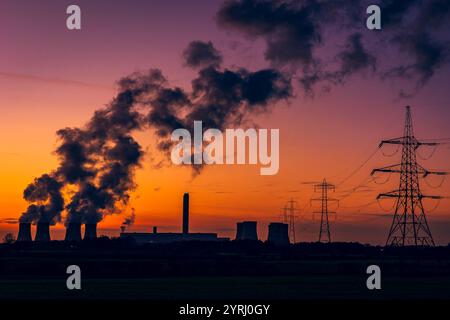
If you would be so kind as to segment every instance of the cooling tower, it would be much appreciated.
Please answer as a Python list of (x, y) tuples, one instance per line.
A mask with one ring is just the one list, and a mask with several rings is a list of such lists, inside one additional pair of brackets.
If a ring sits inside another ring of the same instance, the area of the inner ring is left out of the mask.
[(70, 222), (67, 226), (66, 230), (65, 241), (81, 241), (81, 223), (74, 222)]
[(85, 230), (84, 239), (96, 239), (97, 237), (97, 224), (95, 223), (89, 223), (85, 224)]
[(50, 226), (48, 222), (38, 222), (37, 225), (35, 240), (36, 241), (50, 241), (50, 235), (49, 228)]
[(18, 234), (17, 241), (32, 241), (31, 230), (31, 223), (20, 223), (19, 226), (19, 230)]
[(242, 238), (242, 232), (243, 234), (242, 227), (242, 222), (238, 222), (237, 225), (236, 240), (241, 240)]
[(188, 234), (189, 232), (189, 195), (188, 193), (184, 193), (183, 198), (183, 221), (182, 230), (183, 234)]
[(237, 229), (238, 227), (236, 240), (252, 240), (256, 241), (258, 240), (257, 231), (257, 222), (255, 221), (245, 221), (237, 224)]
[(280, 223), (270, 223), (268, 229), (268, 242), (273, 244), (280, 245), (288, 245), (289, 243), (288, 228), (288, 224)]

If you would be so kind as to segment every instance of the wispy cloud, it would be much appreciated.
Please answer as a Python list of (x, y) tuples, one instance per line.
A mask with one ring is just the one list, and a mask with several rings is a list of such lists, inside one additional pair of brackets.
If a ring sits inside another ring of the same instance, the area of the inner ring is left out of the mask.
[(52, 84), (70, 86), (77, 86), (93, 88), (108, 90), (113, 90), (113, 88), (109, 86), (105, 85), (89, 83), (84, 82), (75, 80), (47, 77), (43, 77), (35, 75), (17, 73), (13, 73), (0, 71), (0, 76), (12, 80), (19, 80), (32, 81)]

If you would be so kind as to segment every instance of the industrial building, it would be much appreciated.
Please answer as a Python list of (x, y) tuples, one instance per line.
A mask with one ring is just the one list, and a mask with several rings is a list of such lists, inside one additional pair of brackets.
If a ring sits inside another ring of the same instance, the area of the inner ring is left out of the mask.
[(132, 239), (138, 243), (165, 243), (185, 241), (218, 241), (229, 240), (226, 238), (218, 238), (217, 233), (189, 233), (189, 194), (185, 193), (183, 196), (182, 225), (182, 233), (160, 233), (157, 231), (157, 227), (154, 227), (152, 233), (138, 232), (123, 232), (120, 234), (120, 238), (127, 238)]

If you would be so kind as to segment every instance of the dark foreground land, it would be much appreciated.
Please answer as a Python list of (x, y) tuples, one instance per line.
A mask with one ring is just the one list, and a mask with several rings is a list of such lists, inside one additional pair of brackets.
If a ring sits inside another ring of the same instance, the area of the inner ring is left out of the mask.
[[(96, 241), (85, 241), (79, 244), (62, 242), (40, 243), (19, 243), (0, 246), (0, 299), (56, 299), (60, 298), (95, 299), (321, 299), (450, 299), (450, 247), (386, 249), (353, 243), (315, 244), (299, 244), (286, 247), (277, 247), (257, 242), (221, 242), (213, 243), (191, 242), (138, 246), (126, 241), (100, 239)], [(373, 264), (380, 266), (382, 274), (382, 290), (368, 290), (366, 286), (366, 267)], [(69, 291), (66, 286), (66, 270), (69, 265), (79, 265), (82, 275), (82, 289)]]

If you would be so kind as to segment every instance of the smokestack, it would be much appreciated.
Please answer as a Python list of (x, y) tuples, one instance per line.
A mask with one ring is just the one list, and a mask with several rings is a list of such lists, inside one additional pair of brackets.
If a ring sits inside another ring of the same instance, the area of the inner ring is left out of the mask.
[(188, 234), (189, 232), (189, 195), (188, 193), (184, 193), (183, 198), (183, 225), (182, 230), (183, 234)]
[(67, 226), (66, 230), (65, 241), (81, 241), (81, 223), (75, 222), (70, 222)]
[(97, 237), (97, 223), (86, 223), (85, 226), (85, 230), (84, 239), (96, 239)]
[(36, 241), (50, 241), (50, 235), (49, 228), (50, 224), (47, 222), (38, 222), (37, 225), (35, 240)]
[(245, 222), (238, 223), (237, 226), (237, 233), (236, 240), (251, 240), (256, 241), (258, 240), (257, 231), (257, 222), (255, 221), (243, 221)]
[(19, 230), (18, 234), (17, 241), (32, 241), (31, 230), (31, 223), (26, 223), (22, 222), (20, 223), (19, 224)]
[(268, 242), (277, 245), (288, 245), (289, 243), (288, 228), (288, 224), (282, 223), (270, 223), (268, 229)]

